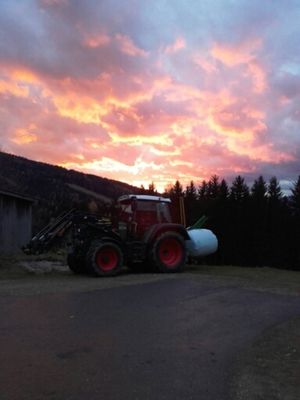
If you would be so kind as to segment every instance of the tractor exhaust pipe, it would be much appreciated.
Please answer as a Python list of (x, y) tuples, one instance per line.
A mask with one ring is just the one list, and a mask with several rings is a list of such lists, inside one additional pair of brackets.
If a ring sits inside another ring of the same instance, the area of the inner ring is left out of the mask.
[(184, 197), (179, 197), (179, 203), (180, 217), (180, 221), (182, 225), (186, 228), (186, 217), (185, 210)]

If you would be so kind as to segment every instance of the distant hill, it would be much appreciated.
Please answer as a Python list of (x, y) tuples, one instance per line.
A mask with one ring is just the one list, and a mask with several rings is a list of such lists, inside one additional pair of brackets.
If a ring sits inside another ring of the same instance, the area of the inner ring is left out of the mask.
[[(83, 173), (44, 163), (30, 160), (22, 157), (0, 152), (0, 190), (16, 192), (33, 198), (36, 200), (34, 208), (34, 228), (38, 229), (48, 222), (51, 217), (59, 215), (63, 211), (73, 208), (87, 208), (93, 203), (93, 208), (101, 212), (101, 207), (109, 202), (110, 199), (116, 200), (120, 195), (139, 192), (138, 188), (121, 182)], [(93, 196), (93, 192), (97, 193), (97, 196)]]

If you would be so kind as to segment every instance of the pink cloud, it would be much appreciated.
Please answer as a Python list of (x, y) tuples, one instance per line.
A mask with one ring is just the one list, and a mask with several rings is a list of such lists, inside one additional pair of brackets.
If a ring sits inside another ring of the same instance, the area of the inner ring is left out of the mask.
[(99, 33), (101, 34), (89, 35), (87, 36), (84, 41), (85, 45), (91, 48), (96, 48), (108, 45), (111, 41), (110, 37), (107, 34), (103, 33)]
[(135, 56), (146, 57), (148, 53), (144, 50), (136, 46), (132, 40), (128, 36), (119, 34), (116, 34), (115, 38), (119, 46), (121, 51), (126, 54), (131, 56)]
[(262, 45), (261, 39), (256, 39), (252, 40), (248, 40), (240, 43), (235, 46), (225, 44), (217, 43), (214, 44), (211, 50), (211, 55), (216, 59), (223, 63), (227, 66), (232, 67), (236, 65), (242, 64), (246, 64), (252, 61), (256, 56), (257, 51), (261, 49)]
[[(192, 179), (197, 183), (215, 173), (225, 176), (235, 173), (262, 173), (280, 165), (295, 170), (299, 145), (298, 78), (297, 73), (283, 72), (271, 76), (272, 66), (264, 53), (267, 48), (267, 37), (251, 34), (226, 36), (221, 30), (207, 38), (202, 31), (174, 29), (160, 27), (160, 31), (150, 31), (149, 26), (157, 20), (140, 25), (146, 30), (139, 30), (133, 23), (144, 9), (117, 13), (105, 3), (98, 13), (85, 4), (78, 7), (67, 1), (46, 0), (42, 4), (41, 21), (29, 28), (23, 20), (19, 28), (25, 38), (14, 29), (7, 38), (14, 38), (14, 46), (4, 46), (0, 58), (0, 129), (1, 145), (6, 151), (88, 172), (147, 186), (153, 179), (160, 188), (178, 178), (185, 184)], [(170, 43), (165, 48), (160, 43)]]
[(186, 47), (186, 43), (183, 37), (179, 37), (177, 38), (176, 38), (175, 42), (168, 46), (164, 49), (164, 53), (168, 55), (177, 53), (179, 51), (185, 48)]

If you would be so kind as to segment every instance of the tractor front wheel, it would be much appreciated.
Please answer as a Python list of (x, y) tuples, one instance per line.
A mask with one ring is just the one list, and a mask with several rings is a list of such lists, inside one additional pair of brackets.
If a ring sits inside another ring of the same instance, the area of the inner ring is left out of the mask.
[(179, 234), (175, 232), (165, 232), (156, 239), (151, 250), (151, 262), (154, 267), (157, 271), (166, 273), (179, 272), (183, 270), (185, 266), (187, 256), (185, 244), (183, 237)]
[(97, 241), (93, 242), (87, 254), (86, 263), (88, 269), (93, 275), (98, 276), (113, 276), (119, 273), (123, 265), (123, 254), (121, 248), (116, 243), (112, 242), (105, 242)]

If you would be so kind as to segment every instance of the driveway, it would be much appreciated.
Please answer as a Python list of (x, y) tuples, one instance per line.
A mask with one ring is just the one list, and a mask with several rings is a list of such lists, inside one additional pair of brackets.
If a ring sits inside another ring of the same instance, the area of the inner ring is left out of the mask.
[(110, 287), (105, 282), (114, 282), (110, 280), (101, 280), (104, 284), (92, 289), (72, 290), (44, 293), (36, 290), (31, 294), (20, 292), (12, 296), (6, 293), (0, 296), (0, 368), (0, 400), (41, 400), (45, 399), (66, 400), (98, 399), (113, 400), (142, 400), (185, 399), (222, 400), (231, 399), (231, 387), (239, 356), (269, 329), (300, 315), (299, 296), (259, 291), (243, 287), (235, 283), (221, 283), (214, 279), (202, 279), (191, 273), (174, 275), (145, 275), (143, 279), (130, 281), (130, 276), (124, 276), (126, 284)]

